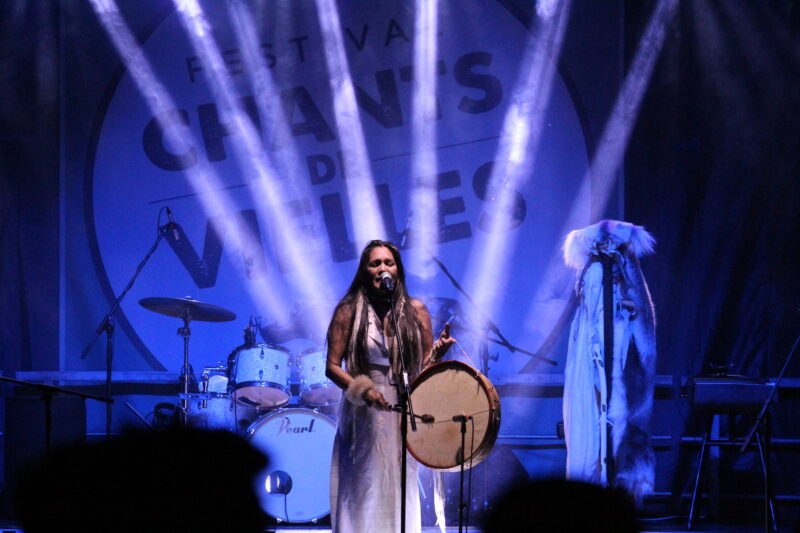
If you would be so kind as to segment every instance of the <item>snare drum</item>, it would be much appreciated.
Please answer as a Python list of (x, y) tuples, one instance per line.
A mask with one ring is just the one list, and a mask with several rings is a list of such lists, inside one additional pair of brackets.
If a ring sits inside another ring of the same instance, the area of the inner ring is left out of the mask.
[(285, 405), (291, 398), (290, 382), (291, 368), (291, 356), (288, 350), (280, 346), (264, 344), (257, 344), (250, 347), (239, 349), (233, 357), (230, 373), (230, 389), (235, 400), (240, 404), (253, 407), (273, 408)]
[(259, 474), (256, 485), (261, 506), (265, 512), (279, 520), (292, 523), (315, 521), (329, 514), (330, 506), (329, 476), (331, 464), (331, 452), (336, 431), (335, 423), (325, 416), (313, 410), (298, 408), (290, 408), (276, 411), (260, 418), (247, 430), (250, 440), (254, 446), (267, 454), (270, 461), (269, 467)]
[(187, 424), (192, 427), (214, 430), (236, 431), (236, 417), (230, 397), (227, 393), (211, 392), (199, 393), (180, 394), (179, 398), (187, 401)]
[(313, 348), (302, 352), (297, 357), (296, 363), (300, 380), (299, 391), (300, 403), (310, 407), (325, 407), (339, 404), (342, 390), (326, 377), (326, 349)]
[[(415, 415), (433, 415), (435, 421), (429, 424), (417, 421), (417, 432), (408, 431), (408, 449), (421, 464), (433, 469), (449, 471), (459, 471), (461, 463), (460, 459), (464, 457), (465, 468), (476, 465), (487, 456), (495, 442), (500, 427), (500, 403), (498, 393), (489, 380), (473, 367), (457, 361), (448, 361), (435, 364), (424, 371), (414, 380), (411, 389), (411, 397)], [(459, 414), (471, 417), (467, 422), (465, 443), (466, 453), (461, 450), (461, 423), (452, 419)]]
[(205, 367), (201, 375), (201, 391), (204, 392), (223, 393), (228, 394), (228, 382), (227, 367), (221, 364), (214, 367)]

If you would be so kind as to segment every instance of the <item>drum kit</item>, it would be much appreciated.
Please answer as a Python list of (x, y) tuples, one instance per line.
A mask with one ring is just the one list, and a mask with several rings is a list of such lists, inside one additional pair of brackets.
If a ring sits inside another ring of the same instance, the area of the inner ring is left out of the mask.
[[(234, 349), (225, 363), (204, 367), (198, 384), (194, 385), (189, 358), (190, 321), (220, 322), (236, 320), (236, 315), (228, 310), (190, 298), (158, 297), (139, 300), (142, 306), (154, 312), (183, 320), (183, 326), (177, 330), (184, 340), (184, 360), (181, 374), (180, 413), (182, 423), (190, 426), (241, 433), (270, 458), (269, 469), (260, 473), (259, 496), (262, 509), (279, 522), (295, 523), (316, 522), (329, 514), (329, 472), (336, 425), (334, 412), (340, 401), (341, 390), (326, 377), (326, 349), (312, 348), (295, 354), (282, 346), (256, 342), (256, 329), (252, 320), (245, 330), (244, 344)], [(416, 412), (424, 415), (417, 431), (408, 433), (408, 450), (422, 464), (434, 470), (457, 471), (462, 465), (475, 466), (488, 455), (496, 439), (500, 421), (500, 405), (498, 393), (487, 378), (470, 366), (456, 360), (434, 364), (418, 376), (411, 385), (411, 396)], [(468, 420), (471, 428), (470, 446), (465, 448), (463, 428)]]
[(154, 312), (183, 320), (183, 325), (177, 332), (184, 338), (184, 362), (181, 374), (180, 413), (182, 422), (188, 426), (241, 433), (270, 458), (270, 468), (261, 474), (259, 497), (262, 509), (278, 521), (292, 523), (315, 522), (329, 514), (329, 487), (327, 475), (329, 471), (336, 424), (332, 417), (342, 393), (325, 375), (326, 351), (322, 348), (307, 349), (296, 355), (282, 346), (255, 342), (255, 328), (252, 323), (245, 330), (245, 342), (231, 353), (226, 362), (204, 367), (196, 385), (189, 362), (190, 321), (219, 322), (236, 320), (236, 315), (229, 310), (189, 298), (158, 297), (141, 299), (139, 304)]

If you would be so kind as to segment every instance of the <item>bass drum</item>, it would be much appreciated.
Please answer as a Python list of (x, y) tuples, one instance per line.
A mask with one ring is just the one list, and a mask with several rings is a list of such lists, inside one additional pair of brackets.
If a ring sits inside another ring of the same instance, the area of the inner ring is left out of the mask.
[(336, 429), (335, 423), (325, 416), (313, 410), (301, 408), (287, 408), (263, 416), (249, 428), (248, 433), (251, 443), (269, 456), (269, 468), (259, 474), (256, 485), (262, 510), (278, 520), (291, 523), (314, 522), (330, 513), (330, 495), (329, 478), (333, 445)]
[[(447, 471), (460, 470), (461, 458), (465, 458), (465, 469), (478, 464), (487, 456), (496, 440), (500, 424), (500, 403), (497, 391), (488, 379), (474, 368), (458, 361), (436, 363), (421, 373), (414, 381), (411, 388), (412, 407), (417, 415), (432, 415), (435, 422), (427, 424), (417, 421), (417, 432), (408, 431), (408, 449), (419, 462), (431, 469)], [(452, 418), (459, 415), (471, 417), (467, 422), (465, 440), (466, 454), (461, 449), (461, 424)]]

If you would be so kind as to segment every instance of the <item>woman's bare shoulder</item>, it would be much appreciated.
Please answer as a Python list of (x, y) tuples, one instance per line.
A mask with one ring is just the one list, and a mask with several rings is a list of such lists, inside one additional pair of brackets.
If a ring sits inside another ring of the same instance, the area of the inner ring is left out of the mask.
[(413, 309), (416, 316), (421, 317), (429, 316), (429, 312), (425, 304), (420, 300), (416, 298), (409, 298), (409, 301)]
[(341, 323), (349, 323), (352, 318), (354, 310), (354, 305), (350, 302), (340, 302), (334, 311), (332, 322)]

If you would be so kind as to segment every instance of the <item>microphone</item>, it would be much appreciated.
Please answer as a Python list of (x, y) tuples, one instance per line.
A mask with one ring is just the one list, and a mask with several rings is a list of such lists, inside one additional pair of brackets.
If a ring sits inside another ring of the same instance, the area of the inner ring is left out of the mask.
[(452, 421), (457, 422), (465, 422), (472, 419), (473, 417), (469, 415), (456, 415), (452, 417)]
[(173, 233), (173, 240), (176, 242), (180, 240), (180, 235), (178, 231), (178, 225), (174, 221), (172, 213), (169, 207), (164, 207), (168, 218), (168, 222), (165, 228), (167, 229), (171, 229)]
[(395, 283), (393, 278), (389, 272), (384, 271), (380, 274), (381, 282), (381, 287), (389, 292), (395, 292)]

